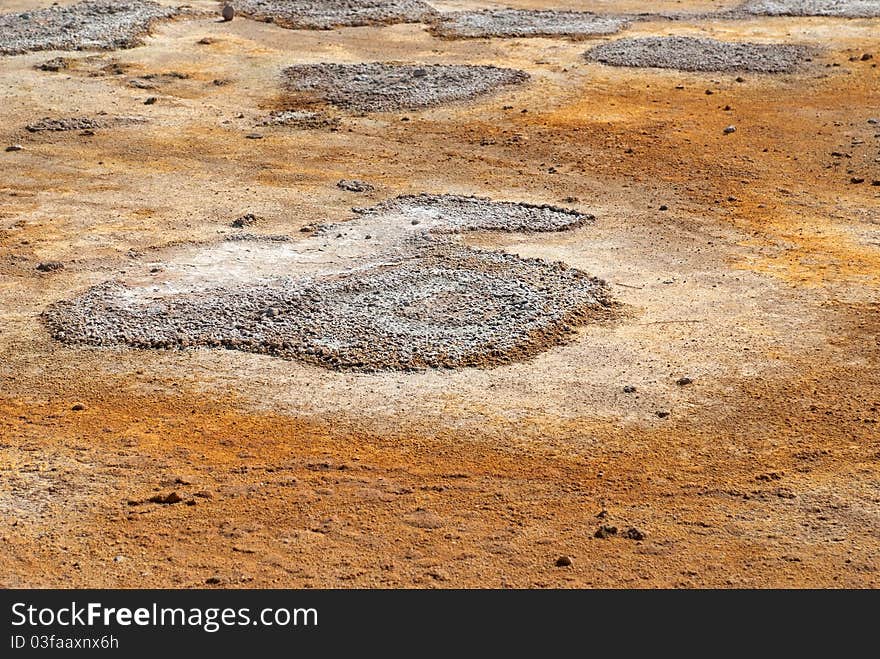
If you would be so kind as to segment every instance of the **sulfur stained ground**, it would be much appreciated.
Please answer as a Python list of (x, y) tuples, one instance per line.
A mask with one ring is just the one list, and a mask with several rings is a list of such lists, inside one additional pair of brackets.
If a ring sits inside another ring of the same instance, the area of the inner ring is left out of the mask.
[[(436, 40), (420, 24), (305, 32), (244, 20), (221, 23), (210, 17), (164, 23), (137, 49), (104, 53), (39, 53), (0, 59), (0, 145), (21, 144), (24, 150), (0, 153), (0, 580), (3, 586), (202, 587), (208, 578), (228, 587), (873, 587), (880, 585), (880, 342), (880, 186), (880, 123), (880, 40), (877, 19), (771, 18), (724, 21), (701, 18), (637, 22), (618, 36), (682, 34), (722, 39), (806, 44), (825, 49), (806, 69), (787, 75), (715, 74), (606, 67), (581, 58), (592, 42), (548, 39)], [(421, 191), (570, 206), (596, 216), (596, 223), (555, 235), (475, 234), (462, 238), (469, 245), (564, 262), (607, 280), (626, 313), (613, 322), (583, 326), (574, 340), (522, 362), (496, 368), (357, 374), (231, 351), (143, 351), (68, 347), (52, 341), (38, 317), (46, 307), (150, 260), (172, 262), (196, 243), (223, 240), (233, 219), (251, 211), (262, 219), (255, 231), (295, 236), (304, 225), (346, 220), (351, 208)], [(384, 61), (487, 64), (524, 69), (531, 81), (470, 102), (423, 110), (341, 117), (338, 130), (256, 126), (286, 103), (279, 72), (294, 63)], [(25, 125), (46, 117), (102, 116), (146, 117), (89, 134), (26, 132)], [(663, 9), (703, 12), (735, 3), (651, 3)], [(33, 68), (58, 54), (78, 60), (71, 68), (53, 73)], [(335, 187), (340, 178), (369, 181), (376, 189), (359, 195)], [(594, 2), (583, 9), (631, 11), (641, 3)], [(547, 8), (547, 2), (508, 1), (512, 7)], [(593, 537), (603, 524), (619, 530), (606, 540)], [(63, 262), (62, 270), (40, 272), (37, 264)], [(175, 491), (180, 503), (149, 502)], [(631, 527), (645, 534), (641, 541), (623, 537)], [(572, 557), (571, 567), (555, 567), (561, 554)], [(10, 11), (41, 4), (20, 0)]]

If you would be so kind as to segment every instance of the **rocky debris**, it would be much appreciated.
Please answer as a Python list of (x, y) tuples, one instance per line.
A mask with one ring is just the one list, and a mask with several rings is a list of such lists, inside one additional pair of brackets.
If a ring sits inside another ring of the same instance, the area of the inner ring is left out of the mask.
[(569, 37), (573, 38), (612, 34), (621, 30), (628, 23), (624, 17), (598, 15), (588, 12), (545, 10), (499, 9), (486, 9), (482, 10), (453, 12), (440, 14), (431, 24), (431, 32), (438, 36), (448, 38), (523, 37)]
[(131, 290), (115, 282), (97, 286), (71, 301), (54, 304), (43, 315), (55, 338), (71, 344), (104, 345), (126, 344), (138, 348), (220, 347), (297, 359), (335, 369), (371, 370), (408, 370), (429, 367), (491, 366), (524, 358), (567, 340), (572, 328), (610, 309), (605, 283), (562, 264), (498, 253), (482, 252), (425, 237), (415, 237), (412, 256), (397, 262), (304, 281), (285, 279), (176, 294), (158, 300), (132, 294)]
[(619, 529), (615, 526), (605, 524), (599, 527), (594, 534), (594, 537), (600, 539), (607, 539), (617, 535)]
[(165, 494), (157, 494), (147, 499), (147, 502), (165, 505), (169, 505), (179, 503), (183, 501), (183, 498), (175, 491)]
[(259, 126), (281, 126), (302, 129), (335, 128), (339, 126), (340, 122), (339, 118), (329, 116), (320, 112), (305, 110), (286, 110), (272, 112), (258, 123)]
[(41, 9), (0, 15), (0, 55), (13, 55), (42, 50), (101, 50), (129, 48), (142, 44), (142, 37), (148, 33), (155, 22), (173, 17), (179, 13), (178, 9), (163, 6), (150, 0), (85, 0), (72, 5), (55, 5)]
[(300, 95), (297, 100), (328, 103), (349, 110), (364, 112), (378, 112), (431, 107), (439, 104), (471, 99), (488, 93), (504, 86), (518, 84), (528, 80), (529, 76), (523, 71), (486, 65), (426, 65), (374, 63), (350, 64), (323, 63), (291, 66), (284, 70), (284, 85), (288, 92)]
[(742, 10), (751, 14), (769, 16), (819, 16), (853, 18), (861, 18), (880, 17), (880, 3), (876, 0), (751, 0), (742, 6)]
[(25, 129), (32, 133), (45, 132), (83, 131), (86, 135), (89, 131), (121, 125), (146, 122), (145, 117), (131, 116), (110, 117), (104, 116), (98, 117), (75, 117), (55, 118), (47, 117), (27, 125)]
[(665, 419), (669, 417), (670, 416), (670, 412), (665, 410), (659, 410), (655, 412), (656, 416), (661, 419)]
[(235, 219), (231, 224), (232, 227), (237, 228), (243, 228), (247, 227), (252, 226), (258, 223), (259, 219), (254, 213), (248, 213)]
[(693, 382), (692, 378), (688, 377), (684, 376), (686, 377), (681, 377), (676, 380), (676, 384), (679, 386), (686, 386), (692, 384)]
[(263, 134), (259, 133), (252, 132), (245, 135), (245, 138), (248, 139), (255, 140), (259, 140), (264, 138)]
[(63, 263), (56, 261), (45, 261), (47, 262), (42, 262), (36, 266), (36, 269), (41, 272), (52, 272), (64, 269)]
[[(355, 208), (354, 212), (366, 216), (381, 216), (395, 218), (402, 224), (407, 223), (433, 233), (455, 233), (480, 230), (529, 233), (563, 231), (581, 227), (594, 221), (594, 216), (570, 209), (547, 205), (537, 205), (521, 202), (496, 201), (474, 196), (423, 194), (414, 195), (402, 195), (369, 208)], [(339, 227), (333, 224), (331, 230)]]
[(623, 392), (626, 393), (635, 393), (637, 390), (635, 386), (629, 385), (627, 385), (623, 387)]
[(318, 29), (322, 30), (348, 26), (384, 25), (399, 23), (410, 23), (425, 22), (435, 14), (434, 8), (421, 0), (236, 0), (236, 7), (239, 14), (255, 20), (273, 23), (285, 28), (294, 29)]
[(45, 118), (27, 125), (26, 128), (29, 132), (58, 131), (93, 130), (104, 127), (104, 124), (102, 120), (86, 117), (72, 117), (70, 118), (61, 118), (57, 119)]
[(363, 181), (351, 179), (343, 179), (336, 184), (338, 188), (347, 191), (357, 193), (363, 193), (375, 190), (374, 186)]
[(562, 555), (557, 558), (555, 562), (556, 567), (568, 567), (573, 565), (573, 560), (570, 556)]
[(84, 404), (80, 403), (75, 403), (71, 408), (72, 411), (84, 411), (86, 408)]
[(25, 148), (21, 145), (17, 144), (13, 144), (6, 147), (5, 150), (7, 152), (12, 152), (21, 151)]
[(687, 71), (751, 71), (765, 73), (779, 73), (793, 71), (814, 53), (813, 49), (804, 46), (776, 43), (770, 44), (720, 41), (712, 39), (681, 36), (625, 38), (600, 44), (587, 51), (583, 56), (588, 60), (614, 66), (669, 68)]
[(234, 7), (230, 4), (224, 4), (221, 11), (222, 20), (226, 22), (232, 21), (235, 15), (235, 11)]
[(67, 70), (70, 66), (71, 60), (64, 57), (56, 57), (35, 66), (36, 69), (49, 72), (58, 72), (63, 70)]
[(622, 533), (622, 537), (632, 540), (638, 541), (645, 540), (646, 534), (640, 530), (635, 527), (631, 527)]
[[(570, 339), (577, 325), (614, 315), (606, 283), (561, 263), (481, 251), (457, 244), (452, 234), (472, 230), (521, 231), (560, 231), (589, 223), (594, 217), (570, 209), (461, 196), (423, 194), (402, 196), (355, 212), (354, 218), (342, 223), (311, 226), (305, 245), (290, 244), (290, 237), (233, 233), (226, 241), (288, 242), (288, 246), (263, 246), (260, 260), (271, 263), (274, 275), (248, 280), (206, 278), (195, 286), (156, 295), (152, 286), (132, 287), (109, 281), (70, 301), (63, 301), (49, 307), (42, 317), (56, 339), (67, 343), (99, 346), (114, 345), (161, 349), (202, 347), (225, 348), (295, 359), (339, 370), (407, 370), (434, 367), (492, 366), (526, 358)], [(350, 249), (370, 238), (369, 247), (358, 247), (361, 256), (345, 269), (295, 276), (296, 259), (331, 240), (343, 240)], [(283, 259), (291, 259), (291, 268), (284, 267)]]

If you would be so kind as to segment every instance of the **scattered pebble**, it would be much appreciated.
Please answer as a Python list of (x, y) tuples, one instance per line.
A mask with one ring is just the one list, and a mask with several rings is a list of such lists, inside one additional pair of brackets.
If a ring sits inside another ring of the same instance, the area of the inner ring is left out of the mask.
[(63, 263), (56, 261), (48, 261), (39, 263), (36, 267), (37, 270), (43, 272), (52, 272), (64, 269)]
[(573, 561), (571, 557), (566, 555), (562, 555), (556, 559), (555, 564), (558, 567), (568, 567), (573, 565)]
[(351, 180), (343, 179), (336, 184), (338, 188), (349, 192), (360, 193), (369, 192), (374, 190), (374, 186), (363, 181), (352, 179)]
[(676, 382), (676, 384), (680, 386), (684, 386), (692, 384), (693, 380), (689, 377), (680, 377)]
[(638, 541), (645, 540), (646, 534), (640, 530), (634, 527), (630, 527), (630, 528), (623, 532), (622, 537), (633, 540)]
[(25, 148), (22, 145), (18, 144), (12, 144), (14, 145), (7, 146), (5, 149), (6, 152), (12, 152), (21, 151)]
[(224, 22), (232, 21), (235, 15), (235, 11), (234, 7), (230, 4), (225, 4), (222, 9), (221, 15)]
[(183, 501), (183, 499), (175, 490), (167, 494), (157, 494), (151, 497), (147, 501), (147, 502), (167, 505), (175, 504)]
[(723, 133), (726, 134), (731, 134), (737, 131), (736, 126), (732, 125), (729, 125), (723, 129)]
[(637, 391), (636, 387), (631, 385), (627, 385), (623, 387), (623, 392), (626, 393), (633, 393)]
[(618, 529), (616, 526), (608, 525), (601, 525), (594, 534), (594, 537), (600, 539), (606, 539), (610, 538), (614, 536), (618, 533)]
[(158, 100), (158, 98), (154, 96), (150, 96), (152, 97), (148, 97), (144, 102), (144, 105), (150, 105), (155, 104)]
[(254, 214), (250, 212), (235, 219), (231, 224), (232, 227), (237, 228), (243, 228), (255, 225), (259, 222), (259, 218)]

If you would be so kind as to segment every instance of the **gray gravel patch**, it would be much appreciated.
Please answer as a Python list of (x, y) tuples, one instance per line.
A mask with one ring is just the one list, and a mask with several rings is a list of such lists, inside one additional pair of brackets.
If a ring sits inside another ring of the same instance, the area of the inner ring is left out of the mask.
[(880, 17), (880, 0), (753, 0), (744, 4), (742, 9), (751, 14), (769, 16), (821, 16), (855, 18)]
[(94, 287), (78, 298), (51, 306), (42, 316), (54, 337), (67, 343), (100, 346), (125, 345), (140, 348), (216, 347), (273, 355), (345, 370), (407, 370), (435, 367), (491, 366), (524, 358), (564, 341), (575, 325), (607, 312), (610, 306), (604, 283), (564, 264), (480, 251), (422, 238), (409, 259), (306, 282), (284, 279), (243, 286), (220, 287), (153, 300), (132, 294), (126, 287), (112, 283)]
[(259, 126), (276, 126), (287, 127), (297, 129), (308, 129), (335, 128), (339, 126), (341, 120), (337, 117), (333, 117), (321, 112), (305, 110), (286, 110), (272, 112), (266, 117), (257, 122)]
[(662, 37), (626, 38), (597, 45), (584, 53), (585, 59), (614, 66), (667, 68), (688, 71), (746, 71), (766, 73), (779, 73), (793, 71), (814, 54), (814, 50), (808, 47), (788, 44), (764, 44), (744, 42), (727, 42), (704, 38), (677, 36)]
[(369, 112), (424, 108), (439, 104), (470, 99), (486, 94), (504, 86), (522, 83), (529, 78), (528, 74), (519, 70), (489, 66), (467, 65), (424, 65), (376, 63), (350, 64), (323, 63), (311, 65), (295, 65), (284, 70), (284, 83), (287, 91), (300, 95), (300, 100), (325, 102), (350, 110)]
[(406, 224), (415, 224), (423, 230), (438, 234), (480, 230), (528, 233), (537, 232), (553, 232), (573, 229), (594, 221), (594, 216), (550, 205), (537, 205), (520, 202), (493, 201), (489, 199), (472, 196), (419, 194), (400, 196), (369, 208), (353, 210), (364, 217), (381, 216)]
[(236, 0), (235, 5), (238, 14), (255, 20), (274, 23), (282, 27), (292, 29), (332, 29), (337, 27), (378, 25), (424, 22), (435, 14), (435, 10), (428, 4), (419, 0)]
[(59, 132), (102, 129), (120, 125), (135, 123), (142, 123), (147, 120), (142, 117), (73, 117), (55, 118), (47, 117), (26, 125), (26, 130), (33, 133), (44, 132)]
[(454, 12), (441, 14), (431, 25), (431, 33), (445, 38), (526, 37), (560, 37), (579, 38), (616, 33), (626, 26), (627, 20), (622, 17), (598, 15), (588, 12), (545, 10), (497, 9)]
[[(213, 264), (199, 275), (186, 255), (180, 265), (172, 261), (157, 270), (186, 273), (133, 286), (110, 281), (69, 300), (48, 307), (42, 318), (55, 339), (75, 345), (170, 349), (197, 347), (233, 349), (295, 359), (341, 370), (407, 370), (434, 367), (495, 366), (528, 357), (569, 339), (578, 324), (612, 317), (614, 308), (605, 283), (565, 264), (473, 249), (459, 244), (453, 234), (467, 230), (558, 231), (583, 225), (594, 218), (570, 209), (451, 195), (406, 195), (355, 212), (351, 221), (319, 226), (307, 237), (294, 242), (287, 236), (267, 236), (244, 233), (230, 237), (196, 260)], [(337, 265), (309, 268), (318, 252)]]
[(180, 11), (146, 0), (86, 0), (77, 4), (66, 6), (54, 6), (32, 11), (0, 15), (0, 54), (13, 55), (42, 50), (100, 50), (129, 48), (143, 44), (142, 37), (148, 33), (155, 22), (175, 16)]

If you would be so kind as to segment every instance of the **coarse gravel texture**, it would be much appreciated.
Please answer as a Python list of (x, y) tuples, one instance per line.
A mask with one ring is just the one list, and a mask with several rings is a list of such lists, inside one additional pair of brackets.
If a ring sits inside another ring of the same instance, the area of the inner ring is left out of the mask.
[(255, 20), (274, 23), (282, 27), (292, 29), (332, 29), (337, 27), (381, 25), (424, 22), (435, 14), (435, 10), (428, 4), (419, 0), (237, 0), (234, 5), (238, 14)]
[(144, 117), (66, 117), (56, 118), (46, 117), (25, 126), (26, 130), (32, 133), (43, 132), (60, 132), (103, 129), (125, 124), (146, 122)]
[[(69, 301), (53, 304), (43, 316), (55, 339), (76, 345), (127, 345), (138, 348), (220, 347), (301, 360), (336, 369), (372, 370), (406, 370), (433, 367), (493, 366), (523, 358), (565, 341), (575, 326), (593, 318), (611, 318), (612, 306), (605, 283), (564, 264), (475, 249), (459, 244), (453, 234), (475, 230), (530, 232), (554, 232), (579, 227), (593, 220), (593, 216), (564, 208), (453, 195), (404, 195), (355, 212), (352, 220), (313, 227), (312, 235), (293, 242), (289, 237), (245, 233), (231, 236), (215, 247), (224, 257), (189, 257), (215, 266), (200, 274), (185, 266), (187, 277), (132, 286), (120, 281), (106, 282)], [(307, 271), (302, 268), (317, 250), (348, 255), (340, 267)]]
[(615, 66), (676, 69), (686, 71), (726, 72), (745, 71), (764, 73), (781, 73), (793, 71), (815, 53), (812, 48), (789, 44), (767, 44), (743, 42), (727, 42), (704, 38), (677, 36), (660, 37), (626, 38), (600, 44), (587, 51), (584, 55), (587, 60)]
[(140, 348), (218, 347), (291, 358), (341, 370), (407, 370), (435, 367), (491, 366), (522, 359), (566, 340), (575, 325), (608, 313), (611, 306), (604, 283), (564, 264), (472, 249), (423, 237), (413, 239), (413, 253), (399, 261), (308, 280), (280, 279), (238, 286), (216, 287), (155, 298), (115, 283), (102, 284), (71, 301), (55, 303), (44, 314), (44, 320), (55, 338), (67, 343), (101, 346), (124, 345)]
[(283, 110), (272, 112), (267, 116), (258, 121), (258, 126), (272, 126), (287, 127), (297, 129), (307, 129), (334, 128), (339, 126), (340, 122), (339, 118), (330, 116), (320, 112), (305, 110)]
[(403, 195), (368, 208), (353, 209), (364, 217), (383, 216), (404, 224), (413, 224), (433, 233), (454, 233), (479, 230), (529, 233), (538, 232), (553, 232), (574, 229), (594, 220), (594, 216), (574, 210), (548, 205), (536, 205), (522, 202), (494, 201), (483, 197), (454, 195), (419, 194), (415, 195)]
[(173, 17), (179, 13), (178, 9), (163, 6), (147, 0), (85, 0), (76, 4), (67, 6), (52, 6), (37, 10), (0, 15), (0, 54), (13, 55), (42, 50), (105, 50), (129, 48), (142, 44), (142, 37), (148, 33), (155, 22)]
[(743, 5), (742, 9), (751, 14), (769, 16), (814, 16), (856, 18), (880, 17), (880, 1), (876, 0), (753, 0)]
[(375, 63), (351, 64), (323, 63), (291, 66), (284, 70), (284, 85), (289, 92), (304, 95), (303, 100), (322, 101), (345, 109), (363, 112), (376, 112), (424, 108), (440, 104), (470, 99), (486, 94), (504, 86), (518, 84), (529, 79), (529, 75), (521, 70), (484, 65), (426, 65)]
[(431, 32), (437, 36), (446, 38), (525, 37), (562, 37), (579, 38), (616, 33), (626, 26), (627, 21), (624, 17), (600, 15), (589, 12), (546, 10), (500, 9), (487, 9), (483, 10), (442, 13), (431, 25)]

